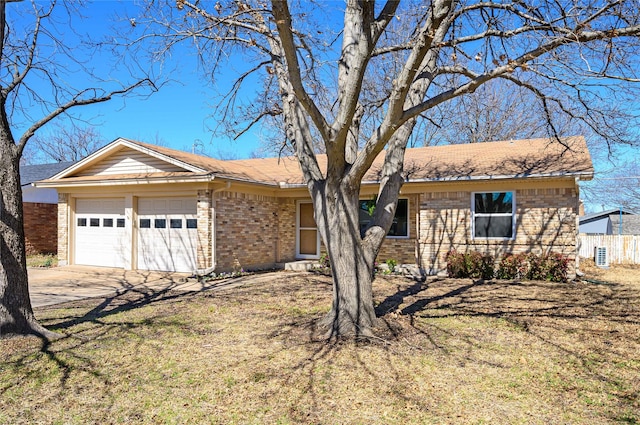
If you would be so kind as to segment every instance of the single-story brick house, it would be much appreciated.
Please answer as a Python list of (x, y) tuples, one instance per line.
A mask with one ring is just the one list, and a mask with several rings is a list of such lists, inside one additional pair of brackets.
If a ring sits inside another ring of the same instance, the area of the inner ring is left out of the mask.
[[(309, 196), (296, 160), (290, 157), (224, 161), (120, 138), (51, 178), (36, 185), (58, 189), (58, 255), (60, 264), (82, 264), (139, 269), (175, 271), (200, 271), (263, 268), (300, 259), (319, 258), (322, 249)], [(579, 203), (579, 181), (593, 178), (593, 165), (583, 137), (564, 139), (562, 144), (545, 139), (510, 141), (406, 149), (406, 182), (402, 188), (394, 225), (378, 256), (381, 261), (392, 258), (399, 263), (414, 264), (431, 274), (445, 268), (444, 257), (449, 250), (478, 250), (498, 256), (510, 252), (559, 252), (575, 258)], [(362, 225), (366, 227), (367, 205), (377, 192), (377, 173), (382, 160), (381, 155), (362, 184)], [(320, 155), (318, 161), (326, 163), (326, 157)]]
[(55, 188), (40, 188), (33, 186), (33, 182), (49, 178), (70, 166), (74, 162), (59, 162), (46, 164), (24, 165), (20, 167), (20, 176), (23, 204), (24, 223), (26, 250), (28, 254), (55, 254), (57, 250), (57, 208), (58, 196)]

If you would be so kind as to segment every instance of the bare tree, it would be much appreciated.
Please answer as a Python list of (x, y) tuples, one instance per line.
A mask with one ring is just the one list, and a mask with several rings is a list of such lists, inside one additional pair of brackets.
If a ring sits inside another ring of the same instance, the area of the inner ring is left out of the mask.
[[(372, 277), (375, 258), (391, 225), (403, 179), (404, 152), (416, 127), (441, 124), (438, 107), (466, 98), (493, 80), (501, 79), (520, 90), (531, 93), (552, 137), (561, 134), (554, 118), (558, 112), (579, 120), (610, 143), (627, 141), (629, 135), (620, 122), (634, 118), (626, 108), (637, 94), (639, 31), (638, 1), (589, 2), (463, 1), (443, 0), (376, 3), (372, 0), (346, 0), (344, 5), (335, 2), (239, 0), (210, 3), (179, 0), (161, 9), (155, 1), (145, 20), (152, 29), (142, 39), (163, 35), (164, 49), (185, 40), (194, 41), (207, 73), (237, 69), (239, 79), (223, 97), (227, 106), (225, 120), (241, 132), (265, 117), (277, 117), (300, 164), (313, 204), (320, 233), (329, 254), (333, 275), (333, 304), (324, 322), (330, 335), (371, 335), (376, 319), (372, 295)], [(378, 155), (384, 155), (376, 207), (367, 230), (361, 235), (357, 219), (361, 181)], [(243, 105), (240, 96), (242, 84), (248, 82), (255, 93), (257, 80), (263, 83), (256, 100)], [(328, 168), (320, 167), (316, 151), (326, 152)], [(334, 16), (342, 6), (342, 25), (334, 25)]]
[(640, 165), (637, 160), (630, 158), (614, 158), (604, 164), (608, 164), (598, 171), (594, 180), (584, 187), (582, 191), (590, 204), (587, 212), (595, 212), (600, 211), (600, 207), (603, 205), (607, 208), (619, 208), (636, 213), (640, 213)]
[[(116, 96), (127, 95), (137, 89), (146, 88), (147, 94), (156, 89), (149, 78), (145, 77), (125, 83), (99, 78), (90, 67), (92, 55), (100, 49), (98, 45), (90, 44), (86, 36), (78, 36), (76, 44), (69, 33), (73, 28), (72, 18), (78, 16), (79, 3), (29, 2), (10, 4), (0, 0), (0, 165), (2, 170), (0, 179), (0, 336), (15, 334), (34, 334), (44, 337), (56, 336), (36, 322), (29, 297), (25, 250), (22, 197), (19, 170), (20, 159), (27, 143), (38, 130), (57, 117), (69, 114), (79, 107), (107, 101)], [(67, 34), (64, 41), (58, 30), (61, 26)], [(83, 87), (76, 87), (72, 81), (76, 81)]]
[(91, 126), (85, 126), (81, 127), (77, 125), (66, 126), (59, 123), (56, 123), (48, 134), (36, 134), (25, 148), (22, 155), (29, 157), (22, 163), (27, 163), (32, 164), (36, 163), (59, 162), (74, 162), (80, 160), (102, 147), (106, 144), (103, 138), (96, 128)]

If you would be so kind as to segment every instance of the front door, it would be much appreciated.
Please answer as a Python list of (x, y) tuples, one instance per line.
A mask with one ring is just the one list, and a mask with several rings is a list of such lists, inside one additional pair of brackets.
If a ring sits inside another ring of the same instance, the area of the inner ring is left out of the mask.
[(297, 205), (297, 212), (296, 257), (302, 259), (315, 259), (319, 258), (320, 244), (320, 239), (318, 229), (314, 217), (313, 206), (311, 202), (306, 202), (300, 201)]

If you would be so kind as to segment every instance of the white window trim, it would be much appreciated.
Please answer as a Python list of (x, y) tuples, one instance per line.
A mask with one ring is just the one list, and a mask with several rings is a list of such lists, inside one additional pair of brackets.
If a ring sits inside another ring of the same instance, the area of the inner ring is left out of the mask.
[[(385, 235), (386, 240), (387, 239), (410, 239), (411, 231), (410, 206), (410, 202), (409, 198), (398, 198), (398, 201), (402, 200), (406, 200), (407, 202), (407, 235), (405, 236), (393, 236)], [(365, 201), (367, 201), (367, 199), (360, 199), (360, 202)]]
[[(516, 190), (497, 190), (495, 191), (482, 191), (472, 192), (470, 201), (471, 205), (471, 240), (480, 240), (485, 241), (489, 240), (500, 241), (512, 241), (516, 239)], [(485, 194), (488, 193), (512, 193), (512, 210), (510, 216), (512, 219), (512, 235), (510, 238), (498, 237), (475, 237), (475, 221), (476, 217), (495, 216), (500, 216), (504, 217), (509, 216), (509, 213), (496, 213), (492, 214), (480, 213), (476, 214), (475, 209), (475, 194)]]

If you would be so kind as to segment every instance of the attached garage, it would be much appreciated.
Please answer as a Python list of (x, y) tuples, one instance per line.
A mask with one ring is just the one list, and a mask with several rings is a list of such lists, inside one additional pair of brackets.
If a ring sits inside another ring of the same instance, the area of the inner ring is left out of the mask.
[(76, 202), (75, 213), (75, 244), (74, 251), (76, 264), (85, 265), (92, 265), (110, 267), (124, 267), (127, 262), (128, 251), (125, 247), (129, 246), (126, 242), (125, 219), (125, 207), (124, 198), (96, 198), (92, 199), (78, 198)]
[(198, 243), (196, 198), (139, 198), (138, 203), (137, 250), (138, 268), (146, 270), (167, 271), (192, 272), (197, 269), (197, 251)]

